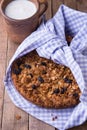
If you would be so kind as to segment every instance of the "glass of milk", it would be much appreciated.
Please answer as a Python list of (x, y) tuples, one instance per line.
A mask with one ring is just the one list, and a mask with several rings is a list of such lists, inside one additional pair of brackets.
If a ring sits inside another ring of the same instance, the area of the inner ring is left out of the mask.
[[(3, 17), (5, 21), (5, 24), (7, 31), (8, 34), (10, 39), (14, 42), (20, 43), (29, 35), (34, 31), (36, 30), (39, 25), (40, 17), (46, 10), (48, 6), (48, 4), (46, 0), (3, 0), (1, 3), (1, 12)], [(42, 6), (43, 5), (45, 6)]]

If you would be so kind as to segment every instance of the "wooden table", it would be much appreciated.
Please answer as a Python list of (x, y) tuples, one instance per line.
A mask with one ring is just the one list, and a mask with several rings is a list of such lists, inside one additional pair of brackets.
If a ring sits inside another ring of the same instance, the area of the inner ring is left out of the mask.
[[(18, 46), (18, 44), (15, 44), (10, 41), (4, 27), (3, 19), (2, 18), (0, 13), (0, 130), (57, 130), (51, 126), (50, 126), (46, 124), (41, 121), (40, 121), (29, 115), (23, 111), (19, 109), (13, 104), (8, 95), (4, 87), (3, 82), (3, 77), (4, 79), (6, 69), (8, 65), (9, 60), (10, 60)], [(46, 14), (47, 19), (51, 18), (54, 15), (58, 8), (60, 4), (64, 3), (65, 4), (75, 9), (87, 12), (87, 5), (86, 0), (48, 0), (48, 2), (49, 6), (47, 11)], [(87, 122), (82, 125), (81, 126), (70, 129), (71, 130), (87, 130)], [(18, 115), (20, 119), (17, 119), (16, 115), (17, 117)], [(21, 119), (20, 117), (21, 115)]]

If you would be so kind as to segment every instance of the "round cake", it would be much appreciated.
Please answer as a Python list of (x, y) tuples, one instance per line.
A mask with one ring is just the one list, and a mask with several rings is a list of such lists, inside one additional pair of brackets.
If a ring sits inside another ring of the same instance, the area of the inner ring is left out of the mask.
[(13, 83), (18, 92), (26, 99), (31, 102), (42, 107), (49, 108), (65, 108), (72, 107), (79, 103), (79, 98), (81, 94), (81, 92), (75, 79), (72, 73), (68, 67), (58, 64), (55, 63), (51, 60), (46, 59), (38, 56), (37, 52), (35, 51), (33, 51), (29, 53), (18, 59), (14, 61), (12, 65), (12, 69), (11, 74)]

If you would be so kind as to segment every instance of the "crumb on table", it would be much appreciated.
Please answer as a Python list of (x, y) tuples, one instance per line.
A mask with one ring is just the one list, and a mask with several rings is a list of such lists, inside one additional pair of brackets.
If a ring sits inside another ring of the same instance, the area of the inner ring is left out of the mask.
[(21, 118), (21, 115), (17, 115), (14, 117), (18, 120), (22, 119)]

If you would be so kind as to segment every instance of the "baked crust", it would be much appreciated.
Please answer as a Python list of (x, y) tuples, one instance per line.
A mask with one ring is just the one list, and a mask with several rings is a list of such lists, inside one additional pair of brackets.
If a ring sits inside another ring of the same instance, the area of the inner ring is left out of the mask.
[(43, 58), (39, 57), (36, 51), (32, 51), (26, 55), (16, 60), (12, 65), (12, 69), (11, 74), (13, 83), (16, 88), (23, 97), (29, 101), (33, 103), (42, 107), (49, 108), (65, 108), (72, 107), (79, 103), (79, 98), (81, 94), (81, 92), (69, 68), (65, 66), (58, 64), (57, 64), (50, 60)]

